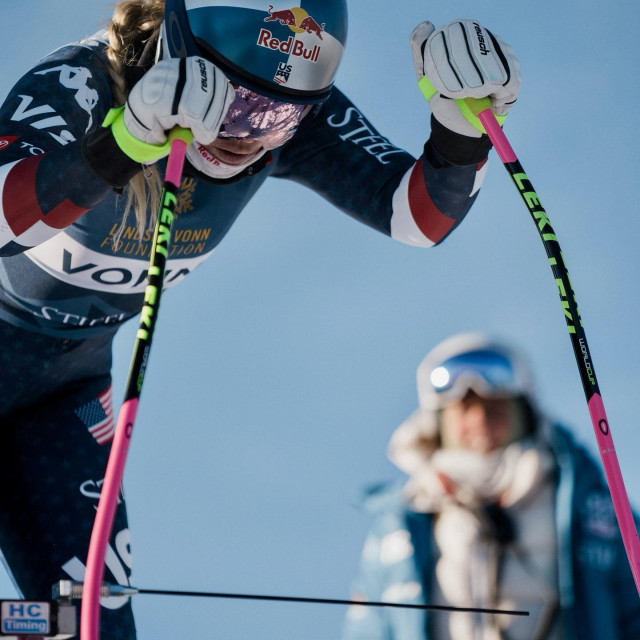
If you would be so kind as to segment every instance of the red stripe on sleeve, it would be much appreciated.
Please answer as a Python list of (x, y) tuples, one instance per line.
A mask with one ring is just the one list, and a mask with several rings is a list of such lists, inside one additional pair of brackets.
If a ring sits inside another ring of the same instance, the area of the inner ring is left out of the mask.
[(18, 236), (30, 228), (38, 221), (42, 221), (48, 226), (55, 229), (63, 229), (73, 222), (88, 210), (77, 206), (68, 199), (62, 201), (46, 214), (42, 211), (36, 195), (36, 173), (43, 156), (35, 156), (21, 161), (12, 168), (7, 176), (2, 196), (2, 205), (5, 218), (13, 233)]
[(437, 244), (449, 232), (455, 223), (453, 219), (441, 213), (432, 200), (426, 187), (423, 174), (423, 161), (421, 157), (413, 168), (409, 182), (408, 193), (409, 205), (413, 219), (422, 233), (430, 240)]

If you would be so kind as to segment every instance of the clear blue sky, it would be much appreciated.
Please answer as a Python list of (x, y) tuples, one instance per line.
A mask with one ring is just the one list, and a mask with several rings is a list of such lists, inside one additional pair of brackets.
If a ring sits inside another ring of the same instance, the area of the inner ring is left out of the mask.
[[(485, 186), (467, 220), (442, 247), (424, 251), (399, 244), (351, 220), (299, 186), (272, 180), (256, 197), (211, 259), (164, 297), (125, 479), (134, 554), (134, 583), (141, 587), (347, 598), (369, 519), (353, 505), (361, 486), (400, 475), (384, 456), (391, 431), (416, 407), (415, 368), (428, 349), (453, 332), (481, 329), (506, 337), (530, 353), (544, 409), (572, 426), (582, 441), (597, 450), (557, 292), (538, 234), (494, 152)], [(512, 44), (522, 64), (523, 90), (504, 128), (550, 215), (571, 274), (631, 502), (640, 506), (640, 479), (637, 399), (640, 387), (640, 343), (637, 339), (640, 219), (637, 194), (640, 141), (638, 122), (640, 55), (637, 42), (638, 4), (629, 0), (516, 3), (511, 1), (399, 2), (352, 0), (349, 42), (337, 81), (385, 136), (417, 156), (428, 132), (429, 111), (416, 87), (407, 35), (424, 18), (438, 25), (459, 17), (475, 18)], [(135, 603), (140, 638), (217, 637), (232, 640), (338, 639), (345, 609), (337, 607), (139, 596)], [(2, 95), (41, 56), (60, 45), (92, 33), (111, 12), (105, 0), (26, 0), (4, 3), (0, 87)], [(115, 356), (115, 400), (121, 399), (136, 326), (131, 322), (118, 337)], [(0, 596), (14, 596), (9, 581), (1, 576)]]

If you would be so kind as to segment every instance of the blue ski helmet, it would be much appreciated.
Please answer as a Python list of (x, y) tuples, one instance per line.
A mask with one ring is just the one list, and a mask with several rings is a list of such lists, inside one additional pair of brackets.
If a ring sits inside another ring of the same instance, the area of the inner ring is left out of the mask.
[(321, 102), (329, 96), (346, 41), (347, 29), (347, 0), (165, 0), (164, 36), (166, 50), (171, 57), (203, 56), (210, 60), (224, 72), (230, 80), (249, 89), (277, 100), (300, 104), (313, 104)]

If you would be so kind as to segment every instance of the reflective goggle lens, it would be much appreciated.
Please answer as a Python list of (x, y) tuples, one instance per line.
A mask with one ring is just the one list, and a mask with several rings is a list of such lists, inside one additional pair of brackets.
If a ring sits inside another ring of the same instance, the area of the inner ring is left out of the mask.
[[(499, 352), (486, 350), (476, 350), (457, 355), (446, 360), (432, 370), (430, 377), (430, 381), (437, 395), (461, 397), (471, 388), (485, 395), (515, 395), (524, 393), (523, 382), (518, 376), (513, 364), (507, 356)], [(474, 388), (479, 381), (481, 389)]]
[(260, 140), (264, 149), (275, 149), (291, 139), (296, 131), (307, 107), (303, 105), (277, 101), (261, 95), (238, 85), (235, 89), (235, 97), (223, 122), (219, 135), (227, 138)]

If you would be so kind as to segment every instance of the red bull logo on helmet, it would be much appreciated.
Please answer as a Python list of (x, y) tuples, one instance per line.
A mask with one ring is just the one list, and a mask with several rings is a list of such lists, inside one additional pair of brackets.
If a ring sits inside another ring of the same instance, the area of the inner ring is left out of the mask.
[[(322, 47), (318, 43), (310, 47), (308, 37), (299, 39), (294, 35), (282, 40), (274, 35), (269, 29), (261, 28), (256, 45), (289, 55), (289, 61), (279, 63), (273, 80), (280, 84), (287, 84), (293, 69), (293, 63), (296, 58), (306, 60), (317, 64)], [(311, 34), (322, 40), (325, 23), (319, 24), (303, 9), (299, 7), (275, 11), (270, 3), (264, 22), (276, 22), (283, 26), (286, 26), (295, 34)]]
[(332, 79), (329, 70), (339, 61), (343, 48), (342, 40), (336, 38), (330, 26), (327, 32), (326, 27), (329, 22), (320, 22), (299, 6), (288, 7), (284, 2), (275, 3), (266, 5), (262, 19), (258, 18), (259, 30), (256, 46), (269, 50), (275, 54), (261, 53), (259, 58), (265, 61), (268, 73), (269, 59), (273, 58), (274, 70), (273, 82), (300, 90), (314, 89), (318, 86), (328, 87)]
[(258, 37), (257, 45), (276, 51), (289, 54), (292, 56), (303, 58), (312, 62), (317, 62), (321, 48), (319, 45), (315, 45), (310, 49), (304, 46), (303, 42), (299, 40), (295, 40), (292, 35), (286, 40), (281, 40), (273, 35), (269, 30), (262, 28)]
[(281, 25), (287, 26), (295, 33), (299, 33), (306, 32), (310, 34), (314, 34), (322, 41), (322, 33), (325, 27), (325, 23), (319, 24), (303, 9), (299, 7), (293, 7), (285, 10), (273, 11), (273, 5), (269, 4), (268, 12), (268, 16), (264, 18), (264, 22), (279, 21)]

